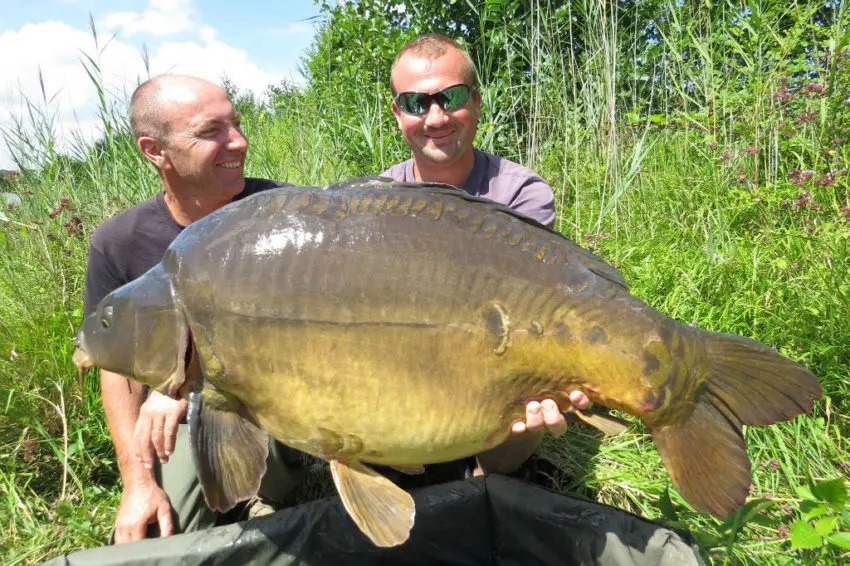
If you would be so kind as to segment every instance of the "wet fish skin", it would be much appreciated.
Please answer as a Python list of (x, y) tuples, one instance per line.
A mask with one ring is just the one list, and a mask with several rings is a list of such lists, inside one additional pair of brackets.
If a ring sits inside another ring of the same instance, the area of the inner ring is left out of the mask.
[[(503, 207), (450, 190), (425, 186), (354, 181), (336, 187), (284, 189), (257, 194), (194, 223), (173, 243), (160, 265), (138, 281), (146, 300), (120, 289), (106, 298), (81, 330), (79, 343), (90, 363), (172, 390), (183, 381), (184, 336), (189, 332), (201, 366), (192, 387), (200, 392), (192, 417), (205, 434), (195, 436), (206, 495), (225, 506), (256, 489), (250, 472), (233, 465), (237, 477), (221, 478), (237, 455), (216, 454), (215, 445), (227, 441), (221, 420), (237, 427), (241, 444), (261, 450), (266, 431), (285, 443), (331, 461), (340, 494), (359, 526), (378, 544), (397, 544), (407, 537), (404, 528), (384, 529), (388, 523), (410, 525), (414, 517), (402, 498), (359, 462), (415, 467), (478, 453), (503, 441), (528, 400), (552, 396), (568, 407), (567, 391), (579, 387), (596, 402), (638, 416), (651, 431), (676, 488), (697, 509), (725, 517), (744, 502), (751, 478), (740, 425), (771, 424), (808, 410), (821, 391), (816, 378), (802, 367), (747, 338), (705, 332), (677, 323), (629, 294), (625, 280), (609, 265), (558, 234)], [(98, 320), (109, 306), (128, 320), (154, 320), (147, 327), (161, 329), (137, 334), (97, 329)], [(135, 363), (166, 343), (173, 344), (150, 371), (140, 372)], [(388, 500), (398, 501), (399, 516), (378, 505)]]

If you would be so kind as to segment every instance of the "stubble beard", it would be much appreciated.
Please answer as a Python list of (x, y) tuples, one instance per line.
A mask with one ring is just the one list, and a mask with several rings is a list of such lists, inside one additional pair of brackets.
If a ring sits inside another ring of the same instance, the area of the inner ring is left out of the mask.
[(449, 144), (439, 146), (427, 143), (421, 147), (421, 153), (424, 158), (430, 162), (437, 164), (446, 164), (451, 163), (459, 159), (462, 153), (462, 139), (456, 138)]

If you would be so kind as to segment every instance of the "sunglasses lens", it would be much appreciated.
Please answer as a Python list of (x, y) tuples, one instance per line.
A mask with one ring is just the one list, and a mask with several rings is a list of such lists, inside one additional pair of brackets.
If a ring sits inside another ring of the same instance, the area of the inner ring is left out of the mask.
[(417, 115), (425, 114), (430, 104), (430, 96), (422, 93), (401, 93), (397, 99), (397, 103), (402, 110), (407, 113)]
[(454, 111), (464, 106), (468, 101), (470, 93), (470, 88), (464, 84), (460, 84), (445, 89), (439, 93), (440, 97), (440, 104), (443, 109), (447, 111)]
[(396, 98), (396, 102), (401, 110), (406, 113), (419, 116), (428, 112), (432, 101), (437, 101), (441, 108), (446, 111), (452, 111), (457, 110), (465, 105), (469, 99), (471, 88), (467, 85), (463, 84), (459, 84), (447, 88), (432, 94), (412, 92), (406, 92), (399, 94)]

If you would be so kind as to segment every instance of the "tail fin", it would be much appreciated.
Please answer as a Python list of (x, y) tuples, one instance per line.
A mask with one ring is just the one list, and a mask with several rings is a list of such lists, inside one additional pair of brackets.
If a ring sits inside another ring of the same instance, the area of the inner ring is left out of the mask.
[(738, 418), (743, 425), (766, 425), (788, 420), (801, 413), (810, 411), (814, 400), (822, 395), (821, 387), (816, 377), (805, 368), (779, 354), (774, 350), (755, 341), (744, 337), (726, 334), (707, 333), (708, 355), (711, 366), (708, 387)]
[(732, 513), (745, 502), (751, 481), (750, 466), (741, 429), (742, 425), (765, 425), (787, 420), (811, 409), (814, 398), (821, 397), (821, 387), (816, 377), (809, 371), (767, 347), (747, 338), (728, 334), (706, 333), (703, 337), (707, 346), (707, 358), (710, 369), (706, 387), (698, 394), (694, 411), (687, 421), (678, 425), (652, 430), (653, 438), (676, 488), (685, 499), (698, 510), (724, 518)]

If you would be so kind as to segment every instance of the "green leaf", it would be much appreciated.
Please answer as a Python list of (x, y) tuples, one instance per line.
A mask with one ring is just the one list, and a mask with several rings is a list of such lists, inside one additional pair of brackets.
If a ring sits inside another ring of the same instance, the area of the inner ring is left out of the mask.
[(823, 543), (823, 537), (817, 533), (813, 527), (807, 521), (799, 520), (792, 524), (789, 530), (792, 548), (797, 549), (812, 549), (820, 547)]
[(813, 493), (817, 498), (830, 504), (831, 509), (838, 511), (842, 509), (847, 499), (847, 489), (842, 478), (837, 478), (832, 480), (822, 482), (815, 485), (813, 489)]
[(829, 508), (828, 504), (805, 500), (800, 505), (800, 510), (805, 520), (810, 520), (828, 513)]
[(808, 500), (817, 501), (818, 498), (814, 496), (811, 490), (808, 486), (801, 486), (796, 486), (795, 490), (797, 494), (801, 499)]
[(850, 549), (850, 532), (836, 532), (827, 537), (827, 541), (831, 544), (839, 547), (845, 549)]
[(56, 514), (60, 517), (65, 518), (69, 517), (73, 514), (74, 508), (71, 504), (65, 501), (61, 501), (56, 508)]
[(736, 533), (746, 524), (762, 510), (775, 504), (774, 501), (767, 499), (756, 499), (746, 503), (737, 511), (723, 522), (718, 528), (719, 531), (725, 533), (729, 532)]
[(838, 521), (838, 516), (832, 516), (830, 517), (824, 517), (815, 521), (814, 529), (817, 533), (823, 537), (827, 536), (834, 531), (837, 525)]

